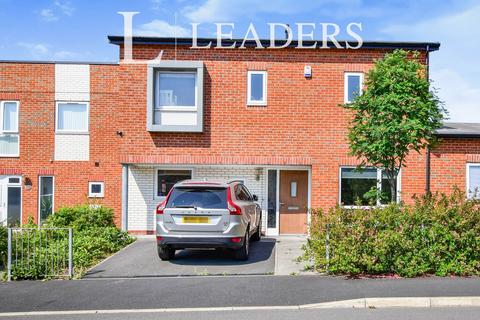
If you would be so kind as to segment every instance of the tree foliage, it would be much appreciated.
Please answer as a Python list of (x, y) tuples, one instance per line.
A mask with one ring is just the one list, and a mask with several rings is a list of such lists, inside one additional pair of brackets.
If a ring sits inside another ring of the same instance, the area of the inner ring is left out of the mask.
[(362, 161), (361, 166), (369, 165), (384, 169), (387, 175), (393, 196), (399, 170), (405, 165), (405, 160), (410, 151), (418, 152), (437, 143), (435, 131), (441, 127), (446, 114), (443, 104), (430, 88), (430, 83), (426, 76), (426, 67), (418, 61), (420, 57), (419, 52), (411, 52), (403, 50), (395, 50), (394, 52), (386, 54), (384, 58), (376, 61), (373, 68), (366, 74), (365, 89), (362, 95), (358, 96), (353, 102), (344, 106), (353, 111), (354, 115), (348, 135), (351, 153)]

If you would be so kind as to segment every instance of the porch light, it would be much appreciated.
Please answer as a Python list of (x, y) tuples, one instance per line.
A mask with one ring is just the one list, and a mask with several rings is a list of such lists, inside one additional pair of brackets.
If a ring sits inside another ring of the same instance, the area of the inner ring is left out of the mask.
[(263, 172), (263, 168), (259, 167), (258, 167), (256, 168), (255, 169), (255, 180), (258, 181), (260, 180), (260, 177)]
[(26, 190), (30, 190), (31, 189), (33, 184), (32, 185), (32, 180), (28, 177), (24, 177), (24, 186)]

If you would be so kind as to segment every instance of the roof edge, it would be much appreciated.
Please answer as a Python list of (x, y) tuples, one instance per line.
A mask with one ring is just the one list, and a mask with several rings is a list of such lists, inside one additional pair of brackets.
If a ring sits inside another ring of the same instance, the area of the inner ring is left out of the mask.
[(74, 64), (93, 65), (119, 65), (119, 62), (110, 62), (88, 61), (67, 61), (45, 60), (8, 60), (4, 59), (6, 60), (0, 60), (0, 63), (4, 63), (35, 64)]
[[(363, 41), (362, 48), (365, 49), (405, 49), (422, 50), (430, 52), (439, 50), (440, 46), (440, 42), (422, 42), (400, 41)], [(132, 38), (133, 44), (169, 45), (178, 45), (182, 46), (187, 45), (192, 45), (192, 38), (151, 37), (143, 36), (135, 36)], [(216, 38), (197, 38), (197, 46), (205, 46), (212, 42), (212, 46), (216, 46), (217, 40)], [(124, 36), (108, 35), (108, 39), (111, 44), (120, 45), (124, 43)], [(222, 39), (222, 43), (226, 46), (235, 44), (238, 48), (244, 39)], [(316, 48), (320, 48), (324, 43), (320, 40), (304, 40), (303, 43), (306, 46), (312, 46), (316, 41), (317, 45)], [(341, 40), (337, 42), (345, 48), (347, 41), (351, 47), (359, 43), (356, 41), (351, 41)], [(245, 47), (252, 47), (256, 46), (256, 42), (252, 40), (245, 41)], [(270, 39), (260, 39), (262, 46), (266, 47), (270, 46)], [(285, 40), (275, 40), (275, 45), (279, 46), (285, 44)], [(288, 47), (296, 47), (298, 44), (298, 40), (293, 40)], [(332, 41), (327, 41), (328, 48), (336, 48), (335, 45)]]
[(480, 138), (480, 133), (478, 134), (450, 134), (440, 133), (436, 133), (436, 136), (440, 138), (476, 138)]

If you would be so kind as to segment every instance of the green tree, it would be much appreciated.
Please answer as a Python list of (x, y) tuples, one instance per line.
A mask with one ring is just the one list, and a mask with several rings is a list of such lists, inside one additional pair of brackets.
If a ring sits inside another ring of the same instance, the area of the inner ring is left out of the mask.
[(369, 165), (385, 170), (392, 196), (391, 201), (395, 201), (396, 181), (400, 169), (405, 166), (405, 159), (411, 150), (418, 152), (434, 145), (437, 141), (435, 131), (441, 127), (447, 113), (434, 91), (430, 90), (430, 82), (426, 75), (426, 67), (419, 62), (420, 56), (418, 52), (412, 52), (401, 50), (396, 51), (386, 54), (384, 58), (376, 61), (373, 68), (366, 74), (365, 89), (362, 95), (358, 96), (352, 103), (345, 104), (345, 107), (353, 111), (354, 115), (349, 130), (348, 136), (350, 147), (350, 153), (362, 161), (359, 168)]

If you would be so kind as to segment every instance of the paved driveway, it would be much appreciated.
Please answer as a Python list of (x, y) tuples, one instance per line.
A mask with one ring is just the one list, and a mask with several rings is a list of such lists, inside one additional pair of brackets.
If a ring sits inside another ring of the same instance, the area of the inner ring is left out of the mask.
[(259, 242), (255, 242), (251, 243), (250, 256), (248, 261), (239, 261), (235, 260), (231, 257), (230, 253), (222, 250), (185, 250), (177, 251), (175, 259), (171, 261), (162, 261), (158, 258), (156, 250), (156, 243), (154, 238), (140, 238), (135, 243), (104, 261), (92, 269), (86, 274), (85, 278), (121, 278), (140, 277), (173, 276), (216, 275), (241, 275), (264, 274), (273, 274), (275, 270), (275, 239), (263, 239)]

